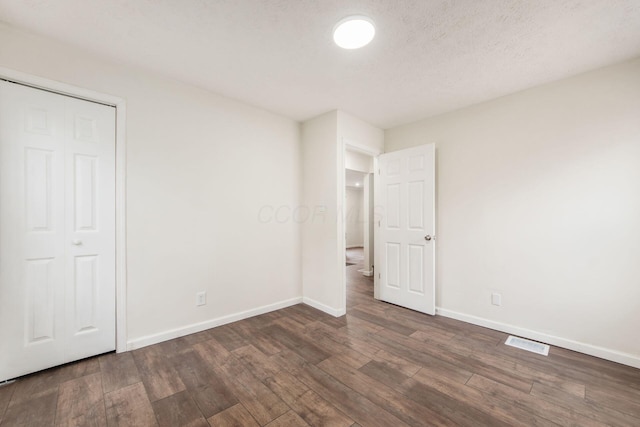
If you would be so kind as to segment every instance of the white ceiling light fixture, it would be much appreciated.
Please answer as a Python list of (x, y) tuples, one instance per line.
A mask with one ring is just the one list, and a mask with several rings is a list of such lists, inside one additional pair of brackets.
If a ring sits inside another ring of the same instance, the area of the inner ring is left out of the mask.
[(369, 44), (375, 35), (375, 27), (373, 21), (368, 17), (360, 15), (355, 15), (353, 16), (349, 16), (341, 20), (334, 26), (333, 37), (336, 44), (340, 47), (346, 49), (357, 49)]

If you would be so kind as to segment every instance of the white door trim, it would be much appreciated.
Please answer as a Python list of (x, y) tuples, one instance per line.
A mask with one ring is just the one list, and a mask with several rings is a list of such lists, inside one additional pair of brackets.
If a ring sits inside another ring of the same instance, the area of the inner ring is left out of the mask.
[(116, 185), (115, 197), (116, 219), (116, 352), (123, 352), (127, 350), (126, 281), (127, 277), (126, 262), (126, 101), (121, 98), (32, 75), (16, 70), (0, 67), (0, 79), (22, 84), (56, 93), (116, 107), (116, 169), (115, 173)]
[[(370, 156), (373, 158), (374, 171), (377, 170), (377, 158), (383, 151), (368, 146), (362, 145), (352, 140), (343, 137), (341, 141), (338, 158), (337, 171), (337, 188), (338, 200), (337, 206), (341, 207), (337, 221), (337, 251), (338, 255), (337, 259), (338, 265), (340, 290), (341, 294), (341, 306), (338, 311), (338, 316), (346, 314), (346, 267), (345, 263), (346, 255), (345, 242), (344, 238), (345, 234), (345, 212), (344, 212), (346, 196), (345, 179), (345, 153), (347, 150), (356, 152)], [(374, 226), (374, 242), (377, 242), (377, 237), (378, 229)], [(374, 294), (378, 284), (377, 276), (374, 276)], [(374, 178), (374, 192), (376, 187), (376, 178)], [(375, 254), (379, 253), (376, 250)]]

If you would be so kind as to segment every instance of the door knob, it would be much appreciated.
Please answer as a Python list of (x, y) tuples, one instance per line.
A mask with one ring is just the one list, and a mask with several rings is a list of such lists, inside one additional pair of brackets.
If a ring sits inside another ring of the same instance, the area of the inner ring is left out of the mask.
[(429, 235), (427, 235), (423, 238), (427, 241), (433, 240), (431, 239), (433, 238)]
[(72, 240), (71, 244), (72, 243), (74, 245), (79, 246), (77, 245), (82, 245), (82, 241), (80, 240)]

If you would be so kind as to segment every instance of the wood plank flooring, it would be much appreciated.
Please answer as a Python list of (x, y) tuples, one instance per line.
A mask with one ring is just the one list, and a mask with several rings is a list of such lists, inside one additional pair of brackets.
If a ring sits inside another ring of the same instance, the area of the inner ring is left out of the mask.
[(363, 266), (358, 250), (348, 251), (348, 278), (348, 315), (336, 319), (303, 304), (123, 354), (107, 354), (20, 378), (15, 383), (0, 387), (0, 426), (385, 426), (459, 425), (464, 426), (640, 426), (640, 370), (554, 347), (546, 357), (505, 346), (506, 334), (441, 317), (432, 317), (373, 300), (373, 282), (356, 271)]

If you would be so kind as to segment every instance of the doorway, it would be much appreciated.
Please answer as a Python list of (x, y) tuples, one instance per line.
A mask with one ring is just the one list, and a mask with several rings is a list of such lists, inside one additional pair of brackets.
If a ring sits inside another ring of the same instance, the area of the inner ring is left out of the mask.
[(365, 205), (365, 192), (364, 187), (369, 173), (346, 168), (345, 171), (345, 210), (344, 214), (345, 220), (345, 247), (347, 250), (356, 248), (360, 248), (363, 255), (365, 251), (365, 232), (367, 228), (367, 215), (371, 206)]
[[(369, 156), (373, 163), (373, 192), (376, 196), (371, 212), (372, 244), (378, 250), (373, 252), (371, 268), (373, 273), (373, 298), (432, 315), (435, 313), (435, 144), (428, 144), (385, 154), (374, 154), (345, 142), (343, 154), (343, 166), (347, 166), (351, 151)], [(347, 256), (345, 233), (347, 218), (344, 214), (338, 232), (342, 266)], [(346, 268), (343, 280), (345, 295), (344, 306), (346, 312), (348, 276)], [(346, 172), (342, 179), (342, 206), (347, 207), (344, 185), (346, 181)], [(362, 255), (366, 259), (366, 249)]]
[(125, 351), (124, 316), (124, 151), (124, 127), (116, 128), (116, 117), (124, 124), (124, 104), (118, 99), (0, 68), (1, 113), (0, 130), (0, 198), (0, 250), (3, 261), (0, 271), (0, 330), (5, 350), (0, 357), (0, 380), (11, 379), (28, 373), (113, 350)]
[(375, 250), (374, 207), (374, 179), (377, 162), (377, 152), (350, 142), (344, 142), (344, 162), (342, 190), (343, 222), (341, 243), (342, 262), (345, 297), (345, 308), (352, 307), (358, 298), (368, 295), (373, 299), (374, 293)]

